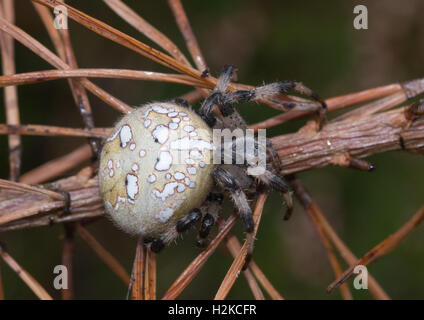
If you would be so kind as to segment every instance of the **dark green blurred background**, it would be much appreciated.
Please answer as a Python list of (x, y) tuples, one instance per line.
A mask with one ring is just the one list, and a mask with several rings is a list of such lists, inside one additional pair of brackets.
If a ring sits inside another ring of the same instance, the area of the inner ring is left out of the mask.
[[(344, 1), (295, 1), (223, 0), (207, 1), (185, 0), (184, 5), (212, 73), (216, 75), (224, 64), (235, 64), (239, 69), (239, 81), (252, 84), (288, 79), (302, 80), (324, 98), (424, 76), (424, 31), (424, 1), (365, 1), (369, 12), (369, 30), (353, 29), (353, 7), (360, 2)], [(360, 256), (402, 225), (423, 204), (424, 176), (422, 156), (403, 153), (386, 153), (369, 158), (378, 168), (373, 174), (331, 167), (299, 174), (341, 237), (356, 255)], [(274, 194), (267, 203), (256, 242), (255, 260), (283, 296), (290, 299), (302, 298), (339, 299), (339, 293), (325, 294), (325, 288), (334, 278), (326, 253), (313, 225), (298, 203), (291, 221), (282, 222), (283, 209), (280, 197)], [(393, 299), (424, 298), (424, 280), (423, 229), (419, 228), (391, 254), (372, 265), (369, 270)], [(61, 264), (62, 225), (0, 234), (0, 240), (7, 243), (10, 253), (56, 298), (61, 296), (52, 286), (54, 265)], [(81, 127), (82, 123), (66, 80), (18, 87), (21, 123)], [(157, 71), (169, 71), (148, 60), (97, 35), (70, 21), (70, 32), (80, 67), (124, 68)], [(79, 238), (76, 244), (75, 267), (75, 290), (77, 298), (119, 299), (125, 297), (126, 289), (120, 281)], [(96, 83), (132, 106), (155, 100), (165, 100), (189, 92), (191, 88), (163, 83), (94, 79)], [(194, 231), (158, 255), (159, 298), (199, 251), (194, 245)], [(213, 297), (232, 261), (225, 249), (220, 247), (180, 298), (207, 299)], [(23, 172), (70, 151), (85, 142), (81, 139), (69, 138), (24, 137)], [(128, 0), (124, 1), (168, 36), (189, 56), (166, 1)], [(135, 241), (114, 228), (109, 222), (103, 220), (89, 226), (89, 230), (129, 269), (135, 252)], [(147, 43), (152, 44), (120, 19), (100, 0), (69, 0), (69, 4)], [(53, 47), (29, 0), (18, 0), (17, 5), (17, 24), (48, 47)], [(7, 299), (35, 297), (13, 272), (1, 263)], [(17, 73), (52, 68), (18, 43), (16, 47)], [(96, 126), (111, 126), (120, 115), (90, 94)], [(277, 115), (276, 110), (253, 104), (245, 104), (238, 108), (250, 124)], [(0, 178), (8, 178), (7, 137), (0, 136)], [(240, 276), (228, 298), (253, 298), (244, 278)], [(269, 129), (268, 136), (292, 132), (304, 124), (304, 120)], [(352, 290), (355, 298), (371, 299), (369, 292)], [(5, 123), (4, 106), (0, 107), (0, 123)], [(242, 237), (241, 227), (237, 225), (236, 231)], [(231, 212), (228, 202), (224, 215)]]

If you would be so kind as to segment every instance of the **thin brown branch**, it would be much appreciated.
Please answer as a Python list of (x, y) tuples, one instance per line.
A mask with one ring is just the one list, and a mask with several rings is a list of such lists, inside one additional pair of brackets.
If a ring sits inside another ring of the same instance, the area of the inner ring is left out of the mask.
[(156, 254), (150, 250), (146, 250), (145, 268), (144, 281), (144, 296), (145, 300), (156, 300)]
[(191, 55), (198, 70), (202, 71), (208, 71), (208, 69), (204, 58), (202, 54), (196, 38), (190, 24), (182, 4), (180, 0), (168, 0), (168, 3), (173, 13), (178, 26), (185, 40), (188, 49)]
[(410, 233), (413, 230), (424, 220), (424, 206), (422, 206), (400, 229), (381, 242), (364, 255), (363, 257), (353, 264), (337, 279), (332, 283), (331, 283), (327, 289), (327, 292), (330, 292), (345, 282), (353, 276), (355, 267), (359, 265), (366, 266), (374, 262), (378, 259), (386, 255), (395, 249)]
[[(249, 245), (253, 245), (246, 239), (242, 247), (223, 280), (215, 296), (215, 300), (223, 300), (228, 294), (236, 280), (245, 263), (246, 257), (248, 250)], [(258, 197), (253, 215), (255, 223), (255, 229), (252, 236), (255, 237), (263, 211), (264, 205), (268, 195), (267, 193), (261, 193)]]
[(94, 218), (103, 214), (103, 205), (99, 195), (97, 178), (90, 178), (86, 173), (87, 170), (81, 170), (80, 174), (68, 178), (59, 180), (45, 186), (54, 190), (69, 193), (70, 201), (69, 213), (64, 215), (64, 210), (67, 204), (67, 200), (55, 200), (49, 195), (39, 193), (27, 192), (24, 193), (0, 188), (0, 231), (11, 230), (54, 224)]
[(53, 199), (62, 201), (65, 199), (63, 195), (57, 192), (53, 191), (40, 187), (36, 186), (32, 186), (22, 183), (1, 179), (0, 180), (0, 188), (4, 190), (12, 190), (17, 191), (23, 193), (34, 193), (44, 195)]
[(120, 278), (125, 285), (128, 285), (130, 281), (130, 277), (125, 269), (112, 254), (108, 251), (97, 241), (95, 237), (79, 224), (78, 223), (76, 230), (78, 234), (93, 250), (100, 259)]
[(53, 23), (53, 19), (51, 11), (46, 7), (34, 2), (32, 2), (33, 5), (41, 19), (44, 26), (52, 42), (57, 53), (62, 60), (66, 61), (66, 56), (64, 47), (62, 39), (58, 29), (56, 29)]
[(249, 264), (249, 269), (252, 271), (256, 278), (261, 284), (270, 297), (274, 300), (284, 300), (283, 296), (279, 293), (265, 275), (255, 262), (255, 261), (252, 260)]
[[(338, 261), (333, 248), (321, 222), (317, 217), (314, 210), (311, 209), (311, 207), (305, 207), (305, 210), (308, 214), (317, 230), (323, 244), (326, 249), (330, 264), (334, 272), (336, 279), (341, 275), (342, 271), (341, 267)], [(348, 300), (352, 300), (353, 298), (351, 293), (347, 285), (343, 284), (340, 288), (341, 296), (342, 294), (343, 299)], [(298, 192), (304, 190), (299, 187), (300, 183), (301, 182), (297, 179), (294, 180), (296, 194), (299, 197), (303, 197), (298, 195)]]
[(375, 114), (362, 118), (331, 122), (318, 132), (310, 130), (307, 125), (296, 133), (284, 135), (272, 138), (272, 142), (283, 162), (282, 167), (282, 174), (288, 174), (309, 169), (322, 167), (333, 163), (334, 157), (347, 153), (356, 158), (361, 158), (378, 153), (395, 150), (404, 150), (412, 152), (422, 152), (424, 145), (424, 118), (416, 120), (412, 126), (405, 129), (408, 122), (405, 116), (406, 108), (397, 108), (397, 109)]
[[(349, 265), (353, 265), (357, 260), (355, 256), (347, 246), (343, 242), (328, 222), (318, 205), (315, 202), (301, 181), (297, 179), (291, 181), (292, 186), (295, 190), (297, 196), (304, 209), (310, 212), (317, 219), (329, 238), (340, 253), (343, 258)], [(388, 300), (390, 299), (386, 292), (385, 292), (374, 278), (369, 274), (368, 279), (369, 289), (374, 298), (380, 300)]]
[(110, 132), (111, 128), (104, 128), (82, 129), (59, 127), (55, 126), (35, 125), (30, 124), (26, 125), (12, 125), (0, 124), (0, 134), (11, 134), (18, 133), (22, 135), (52, 136), (56, 137), (59, 136), (84, 137), (95, 138), (106, 138)]
[(74, 300), (73, 277), (73, 267), (74, 245), (74, 237), (75, 229), (73, 224), (65, 224), (65, 236), (63, 248), (62, 253), (62, 263), (67, 269), (68, 279), (67, 284), (68, 282), (68, 288), (66, 289), (63, 288), (61, 292), (63, 300)]
[(181, 96), (178, 98), (185, 100), (190, 104), (192, 104), (196, 102), (202, 98), (203, 96), (203, 95), (202, 91), (196, 89)]
[[(402, 88), (400, 84), (385, 85), (387, 86), (378, 87), (336, 97), (325, 100), (329, 111), (332, 111), (348, 107), (357, 104), (366, 102), (392, 94), (402, 92)], [(250, 128), (255, 129), (264, 129), (269, 128), (297, 119), (312, 115), (314, 111), (291, 111), (286, 113), (273, 117), (261, 122), (251, 125)]]
[[(141, 236), (137, 242), (137, 246), (132, 275), (131, 277), (129, 290), (130, 290), (133, 300), (144, 300), (144, 295), (143, 288), (145, 273), (145, 263), (146, 259), (147, 249), (144, 244), (143, 238)], [(132, 291), (131, 289), (132, 286)]]
[[(78, 68), (71, 42), (68, 29), (61, 29), (60, 32), (54, 26), (54, 21), (51, 13), (47, 8), (39, 4), (32, 2), (39, 15), (51, 39), (60, 58), (64, 61), (69, 64), (70, 67), (75, 69)], [(90, 129), (94, 127), (94, 122), (92, 116), (91, 108), (86, 90), (82, 86), (79, 82), (73, 79), (68, 80), (72, 92), (75, 103), (81, 114), (86, 128)], [(90, 143), (94, 154), (96, 154), (98, 149), (97, 142), (91, 138)]]
[(103, 0), (112, 10), (128, 23), (141, 33), (164, 49), (166, 51), (178, 61), (185, 65), (190, 66), (190, 64), (183, 54), (175, 44), (166, 36), (154, 27), (125, 4), (119, 0)]
[(215, 251), (217, 247), (225, 237), (234, 225), (238, 217), (238, 216), (232, 214), (226, 221), (223, 226), (219, 231), (217, 235), (211, 242), (208, 247), (199, 254), (180, 275), (174, 282), (162, 298), (164, 300), (173, 300), (177, 298), (181, 293), (192, 281), (201, 269), (206, 262)]
[[(9, 169), (10, 167), (9, 177), (11, 180), (18, 181), (20, 174), (22, 148), (20, 135), (9, 135), (8, 139), (9, 149)], [(1, 57), (2, 63), (2, 70), (4, 75), (15, 74), (14, 42), (14, 39), (5, 33), (1, 31), (0, 36)], [(20, 121), (18, 99), (17, 88), (14, 86), (9, 86), (4, 89), (4, 100), (6, 115), (6, 120), (8, 124), (15, 125), (19, 125)], [(15, 17), (14, 14), (14, 4), (13, 0), (3, 0), (0, 3), (0, 17), (14, 24)]]
[(85, 161), (89, 160), (92, 155), (92, 150), (88, 145), (84, 145), (80, 147), (65, 155), (47, 162), (40, 166), (22, 175), (20, 180), (24, 183), (29, 184), (43, 183), (59, 176), (65, 173), (81, 164)]
[(71, 69), (69, 70), (48, 70), (24, 73), (5, 76), (0, 76), (0, 87), (3, 87), (13, 85), (21, 85), (37, 83), (61, 79), (78, 78), (102, 78), (119, 79), (142, 80), (174, 83), (192, 86), (197, 86), (201, 87), (205, 85), (194, 78), (184, 75), (160, 73), (156, 72), (120, 69)]
[[(251, 290), (256, 300), (265, 300), (265, 298), (256, 280), (253, 276), (251, 270), (247, 269), (243, 271), (243, 275), (244, 275)], [(233, 257), (234, 258), (236, 258), (239, 251), (240, 251), (241, 247), (240, 243), (236, 237), (232, 234), (230, 234), (227, 238), (226, 244), (228, 249)], [(252, 260), (251, 263), (253, 262)]]
[(352, 119), (355, 117), (366, 117), (373, 114), (384, 111), (401, 104), (407, 100), (407, 98), (404, 92), (400, 91), (374, 101), (346, 113), (335, 119), (335, 121), (341, 121), (349, 118)]
[[(76, 106), (82, 118), (84, 125), (85, 129), (91, 129), (95, 126), (90, 103), (86, 89), (82, 85), (77, 79), (69, 79), (68, 82), (70, 86)], [(60, 32), (62, 37), (61, 38), (63, 42), (65, 55), (65, 59), (61, 58), (72, 68), (77, 70), (78, 66), (72, 45), (70, 36), (69, 29), (61, 29)], [(97, 155), (99, 148), (98, 141), (91, 138), (89, 141), (94, 154)], [(51, 22), (53, 23), (53, 18)]]
[(0, 247), (0, 255), (6, 264), (17, 274), (32, 291), (39, 299), (44, 300), (52, 300), (52, 298), (42, 286), (24, 269), (7, 253), (3, 247)]
[(90, 30), (121, 45), (130, 49), (156, 62), (179, 72), (186, 74), (204, 81), (205, 83), (210, 81), (201, 77), (201, 73), (194, 69), (179, 62), (173, 58), (141, 42), (98, 20), (68, 5), (56, 0), (31, 0), (48, 7), (53, 8), (58, 5), (64, 5), (67, 9), (68, 17), (74, 20)]
[[(8, 34), (52, 65), (58, 69), (67, 70), (72, 68), (62, 60), (59, 57), (49, 50), (39, 42), (21, 29), (10, 23), (4, 19), (0, 18), (0, 29)], [(123, 102), (108, 93), (93, 83), (86, 79), (83, 78), (78, 80), (84, 87), (103, 101), (119, 111), (124, 113), (128, 113), (132, 111), (132, 108)]]

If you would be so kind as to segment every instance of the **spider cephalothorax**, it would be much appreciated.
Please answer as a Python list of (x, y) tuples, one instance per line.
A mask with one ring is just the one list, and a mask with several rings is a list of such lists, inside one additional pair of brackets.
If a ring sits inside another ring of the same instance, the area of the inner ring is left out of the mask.
[[(196, 223), (201, 222), (197, 241), (200, 246), (206, 245), (209, 232), (220, 212), (223, 194), (229, 194), (236, 205), (248, 236), (254, 231), (254, 223), (249, 203), (254, 200), (260, 185), (282, 192), (285, 196), (288, 207), (291, 208), (291, 200), (288, 186), (283, 180), (275, 163), (280, 163), (277, 154), (268, 140), (265, 148), (273, 159), (253, 179), (249, 170), (255, 168), (259, 150), (256, 138), (239, 137), (232, 142), (251, 143), (255, 146), (247, 158), (245, 154), (242, 163), (236, 164), (237, 153), (233, 144), (218, 154), (230, 154), (233, 160), (230, 164), (216, 163), (213, 158), (214, 152), (217, 148), (214, 143), (212, 129), (247, 130), (247, 124), (233, 107), (232, 103), (264, 99), (292, 90), (309, 96), (320, 102), (318, 96), (300, 83), (287, 81), (274, 83), (251, 90), (226, 91), (234, 70), (231, 65), (224, 69), (213, 92), (203, 103), (198, 113), (194, 111), (184, 102), (177, 100), (169, 102), (148, 104), (123, 117), (116, 125), (111, 136), (106, 140), (101, 154), (99, 171), (100, 189), (108, 215), (123, 231), (142, 236), (153, 252), (158, 252), (167, 244)], [(217, 105), (221, 114), (219, 118), (215, 116), (214, 109)], [(325, 104), (322, 103), (321, 115), (325, 115)]]

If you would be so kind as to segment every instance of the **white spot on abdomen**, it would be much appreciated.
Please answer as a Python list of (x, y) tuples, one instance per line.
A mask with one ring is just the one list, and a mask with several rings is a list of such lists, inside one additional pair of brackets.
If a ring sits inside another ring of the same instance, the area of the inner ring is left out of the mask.
[(135, 175), (131, 174), (127, 174), (126, 179), (126, 189), (129, 199), (134, 200), (139, 190), (138, 189), (138, 185), (137, 180), (138, 182), (138, 177)]
[(170, 169), (172, 162), (173, 159), (172, 158), (171, 154), (167, 151), (162, 151), (159, 156), (159, 159), (155, 166), (155, 169), (159, 171), (165, 171)]
[(163, 125), (159, 125), (152, 131), (152, 135), (155, 140), (161, 144), (165, 143), (167, 141), (169, 134), (168, 127), (167, 127)]
[(127, 125), (125, 125), (121, 127), (120, 133), (121, 147), (125, 148), (128, 142), (131, 141), (132, 137), (132, 135), (131, 128)]

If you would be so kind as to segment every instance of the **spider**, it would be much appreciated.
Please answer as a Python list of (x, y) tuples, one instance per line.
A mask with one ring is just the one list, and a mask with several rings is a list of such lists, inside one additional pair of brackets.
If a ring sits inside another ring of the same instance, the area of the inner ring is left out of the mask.
[[(235, 204), (243, 223), (250, 246), (249, 255), (253, 247), (253, 233), (255, 225), (250, 204), (256, 197), (258, 188), (265, 187), (279, 191), (284, 195), (289, 213), (292, 208), (290, 189), (279, 173), (280, 160), (270, 141), (266, 140), (265, 152), (270, 160), (259, 174), (252, 176), (249, 170), (257, 167), (257, 158), (261, 149), (257, 138), (240, 137), (231, 141), (229, 146), (224, 144), (218, 152), (231, 158), (230, 163), (213, 163), (212, 159), (216, 150), (213, 138), (213, 129), (246, 130), (248, 125), (233, 107), (233, 103), (268, 99), (278, 94), (293, 91), (310, 97), (319, 102), (319, 121), (325, 119), (326, 105), (314, 92), (299, 82), (288, 81), (272, 83), (249, 90), (226, 92), (235, 70), (233, 66), (225, 66), (213, 91), (204, 101), (197, 113), (185, 101), (178, 99), (167, 102), (147, 104), (124, 116), (115, 126), (111, 135), (106, 139), (100, 156), (99, 177), (100, 191), (104, 201), (106, 213), (117, 226), (128, 233), (141, 236), (153, 252), (159, 252), (180, 234), (186, 231), (196, 224), (200, 223), (197, 239), (198, 246), (205, 247), (208, 243), (208, 236), (220, 213), (224, 194), (229, 194)], [(254, 147), (241, 163), (235, 161), (240, 152), (234, 147), (240, 142), (246, 145), (250, 142)], [(214, 110), (217, 105), (222, 117), (216, 117)]]

